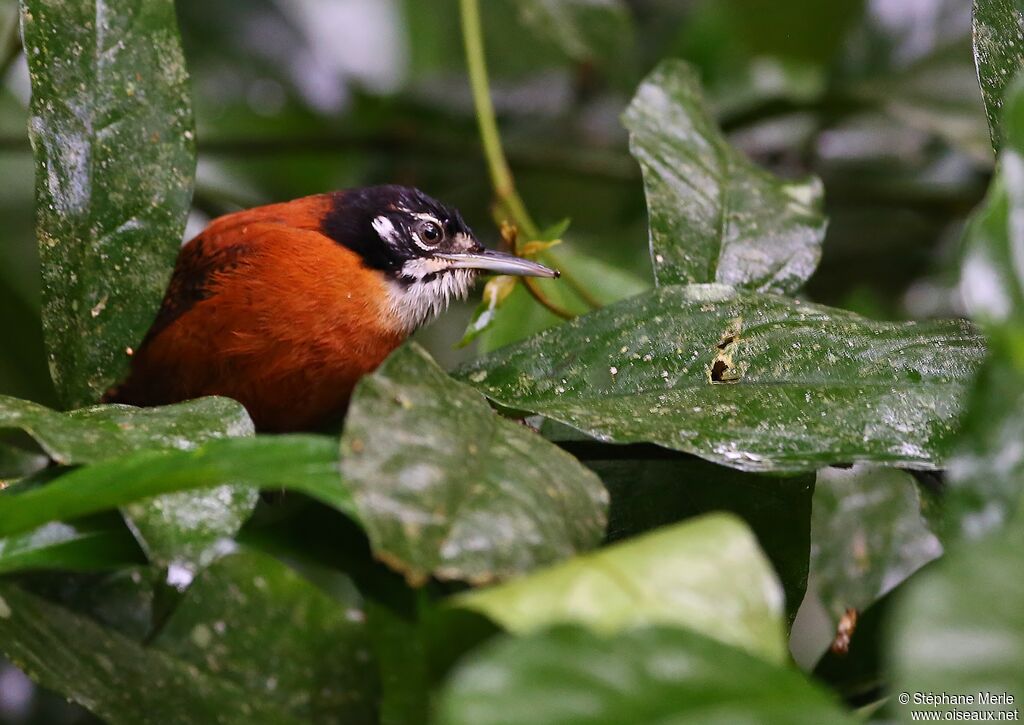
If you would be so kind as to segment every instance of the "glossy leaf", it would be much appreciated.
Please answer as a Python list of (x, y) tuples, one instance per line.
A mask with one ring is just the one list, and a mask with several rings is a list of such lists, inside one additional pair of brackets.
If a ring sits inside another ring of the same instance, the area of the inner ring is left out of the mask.
[[(623, 540), (640, 533), (702, 514), (717, 511), (728, 511), (742, 518), (751, 528), (779, 577), (784, 589), (788, 618), (792, 620), (804, 597), (807, 584), (811, 529), (811, 504), (815, 481), (812, 475), (777, 477), (744, 473), (689, 457), (630, 460), (587, 456), (586, 465), (600, 475), (611, 495), (608, 534), (609, 541)], [(608, 445), (609, 454), (614, 455), (616, 450)]]
[(179, 248), (191, 199), (195, 163), (194, 134), (189, 86), (172, 0), (138, 3), (131, 0), (22, 0), (22, 27), (32, 86), (30, 131), (36, 166), (37, 231), (43, 272), (43, 321), (51, 371), (62, 401), (71, 408), (92, 403), (127, 370), (126, 349), (137, 345), (155, 316)]
[(159, 721), (167, 723), (220, 722), (225, 712), (233, 712), (247, 722), (272, 724), (302, 722), (271, 702), (254, 700), (252, 693), (215, 673), (201, 671), (191, 664), (150, 649), (88, 617), (48, 602), (9, 583), (0, 582), (0, 651), (38, 683), (84, 706), (107, 722), (131, 724)]
[(253, 425), (245, 410), (238, 402), (225, 398), (204, 398), (164, 407), (140, 409), (123, 405), (98, 406), (60, 413), (31, 402), (0, 395), (0, 429), (20, 429), (32, 437), (49, 457), (61, 465), (76, 465), (96, 463), (143, 449), (187, 449), (217, 438), (247, 436), (253, 433)]
[(511, 725), (518, 722), (539, 725), (618, 725), (622, 723), (758, 723), (766, 725), (849, 723), (854, 721), (825, 693), (795, 670), (771, 665), (748, 654), (681, 629), (651, 627), (604, 637), (580, 628), (560, 627), (522, 638), (505, 637), (468, 656), (453, 673), (441, 695), (437, 722), (446, 725)]
[(0, 540), (0, 573), (37, 569), (57, 569), (75, 571), (89, 571), (113, 569), (128, 564), (140, 563), (141, 553), (130, 533), (118, 518), (99, 521), (80, 521), (69, 524), (61, 522), (52, 522), (32, 531), (6, 538)]
[(848, 607), (862, 612), (928, 562), (942, 554), (942, 547), (922, 514), (922, 506), (936, 506), (932, 500), (922, 498), (916, 482), (911, 474), (896, 469), (862, 465), (847, 469), (826, 468), (819, 471), (815, 488), (812, 531), (811, 568), (818, 594), (835, 627)]
[[(224, 398), (204, 398), (166, 407), (141, 409), (120, 405), (94, 407), (59, 413), (27, 401), (0, 396), (0, 427), (17, 427), (31, 435), (54, 460), (62, 464), (85, 464), (114, 459), (136, 450), (189, 449), (207, 441), (225, 437), (252, 436), (254, 427), (244, 408), (237, 402)], [(134, 503), (123, 512), (139, 542), (154, 562), (165, 565), (173, 561), (200, 563), (211, 555), (212, 548), (219, 539), (233, 535), (252, 511), (258, 496), (257, 488), (232, 483), (209, 491), (191, 492)]]
[(785, 658), (782, 591), (775, 576), (749, 529), (731, 515), (715, 514), (670, 526), (571, 560), (511, 582), (457, 596), (453, 605), (483, 614), (513, 633), (528, 633), (556, 623), (581, 623), (605, 634), (651, 624), (675, 624), (747, 650), (769, 660), (780, 661)]
[(217, 560), (197, 576), (151, 646), (181, 661), (234, 683), (258, 703), (270, 703), (305, 722), (373, 723), (375, 676), (362, 606), (355, 591), (347, 601), (336, 600), (275, 559), (246, 550)]
[(987, 114), (993, 147), (997, 149), (1001, 146), (1002, 134), (1000, 127), (1002, 119), (1002, 105), (1007, 86), (1024, 66), (1024, 7), (1019, 0), (974, 0), (973, 29), (975, 63)]
[[(950, 554), (915, 582), (901, 599), (891, 621), (890, 658), (894, 691), (911, 693), (943, 693), (974, 696), (975, 704), (959, 705), (953, 704), (897, 706), (895, 710), (903, 722), (910, 722), (913, 710), (937, 710), (941, 716), (948, 711), (1012, 711), (1010, 716), (995, 719), (1014, 719), (1012, 712), (1020, 707), (1020, 694), (1024, 688), (1024, 579), (1014, 573), (1024, 570), (1024, 530), (1017, 526), (1003, 533), (969, 545)], [(1014, 697), (1014, 703), (978, 703), (979, 693)]]
[(592, 313), (519, 344), (495, 352), (464, 367), (459, 374), (503, 406), (543, 414), (610, 443), (652, 442), (739, 469), (767, 471), (807, 471), (835, 462), (868, 461), (919, 468), (941, 467), (949, 451), (962, 396), (984, 353), (983, 338), (967, 322), (879, 323), (845, 311), (711, 285), (663, 288)]
[(285, 488), (304, 492), (355, 518), (354, 504), (338, 473), (338, 453), (335, 439), (326, 436), (297, 435), (293, 436), (264, 436), (213, 441), (191, 451), (145, 451), (75, 470), (42, 487), (0, 496), (0, 537), (30, 530), (51, 521), (71, 519), (166, 493), (210, 488), (230, 483), (277, 489)]
[(486, 582), (522, 573), (593, 548), (601, 541), (606, 520), (607, 494), (599, 479), (570, 456), (524, 426), (496, 415), (477, 391), (448, 377), (420, 347), (414, 344), (398, 349), (376, 372), (360, 381), (348, 412), (342, 443), (342, 471), (377, 557), (403, 573), (410, 582), (418, 584), (430, 577)]
[(521, 21), (537, 36), (550, 39), (568, 58), (578, 62), (595, 61), (605, 65), (621, 61), (632, 40), (632, 26), (629, 6), (622, 0), (512, 0), (519, 10)]
[(665, 61), (641, 84), (623, 119), (630, 134), (630, 150), (643, 169), (650, 228), (650, 244), (656, 281), (661, 285), (716, 282), (768, 292), (793, 293), (811, 276), (819, 260), (826, 227), (821, 182), (815, 178), (796, 181), (782, 180), (755, 165), (725, 139), (706, 108), (696, 72), (683, 61)]

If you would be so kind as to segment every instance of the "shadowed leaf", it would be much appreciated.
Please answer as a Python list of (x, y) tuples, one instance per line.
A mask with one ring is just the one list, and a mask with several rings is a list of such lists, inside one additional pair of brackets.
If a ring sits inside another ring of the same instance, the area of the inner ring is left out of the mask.
[(155, 316), (180, 244), (191, 199), (195, 161), (191, 99), (172, 0), (22, 0), (22, 28), (32, 87), (30, 131), (36, 166), (37, 231), (43, 272), (43, 323), (51, 370), (61, 400), (71, 408), (92, 403), (127, 370), (126, 349), (137, 345)]

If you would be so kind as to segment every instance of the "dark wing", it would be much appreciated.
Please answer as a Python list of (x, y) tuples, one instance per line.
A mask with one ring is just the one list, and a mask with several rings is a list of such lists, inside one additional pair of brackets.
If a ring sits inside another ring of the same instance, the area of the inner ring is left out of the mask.
[(217, 247), (208, 244), (205, 238), (201, 235), (182, 248), (160, 309), (140, 348), (144, 348), (149, 341), (154, 338), (197, 304), (213, 295), (213, 278), (218, 273), (232, 271), (245, 262), (245, 257), (253, 250), (249, 244), (228, 245)]

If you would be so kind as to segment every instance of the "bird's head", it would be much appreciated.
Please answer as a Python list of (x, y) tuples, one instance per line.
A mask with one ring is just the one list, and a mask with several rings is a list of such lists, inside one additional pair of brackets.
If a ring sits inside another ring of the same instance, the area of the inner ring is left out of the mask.
[(323, 222), (324, 231), (335, 240), (359, 254), (366, 266), (379, 271), (386, 276), (391, 310), (402, 326), (411, 331), (445, 309), (452, 298), (464, 298), (478, 273), (491, 273), (554, 278), (558, 272), (538, 263), (485, 248), (476, 238), (457, 210), (446, 206), (413, 187), (393, 186), (370, 187), (338, 193), (333, 208)]

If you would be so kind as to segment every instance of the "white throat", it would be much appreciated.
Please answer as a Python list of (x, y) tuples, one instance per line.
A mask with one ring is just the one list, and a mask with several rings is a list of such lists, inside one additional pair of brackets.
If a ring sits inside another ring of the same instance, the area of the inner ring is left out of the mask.
[(403, 280), (393, 280), (389, 282), (389, 310), (405, 334), (409, 334), (444, 311), (452, 300), (466, 298), (476, 275), (475, 269), (449, 269), (445, 261), (425, 259), (407, 261), (402, 270)]

